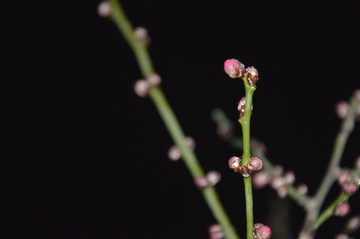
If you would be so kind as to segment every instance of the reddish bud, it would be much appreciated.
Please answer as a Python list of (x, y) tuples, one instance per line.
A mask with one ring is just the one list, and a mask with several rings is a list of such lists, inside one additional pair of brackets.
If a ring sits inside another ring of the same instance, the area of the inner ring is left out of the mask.
[(245, 70), (245, 66), (239, 60), (235, 59), (229, 59), (224, 62), (224, 70), (229, 77), (234, 78), (240, 78), (242, 77)]
[(346, 230), (350, 232), (353, 232), (359, 229), (360, 227), (360, 216), (353, 216), (355, 217), (350, 218), (346, 224)]
[(251, 87), (256, 87), (256, 83), (257, 83), (259, 79), (258, 76), (258, 72), (256, 68), (252, 66), (246, 68), (246, 72), (248, 73), (247, 78), (248, 82)]
[(229, 167), (235, 171), (235, 169), (239, 168), (241, 166), (242, 162), (240, 158), (236, 156), (232, 156), (229, 160), (228, 163)]
[(261, 159), (257, 157), (251, 157), (249, 162), (248, 167), (251, 170), (258, 171), (262, 169), (263, 164)]
[(349, 203), (345, 202), (341, 202), (337, 204), (334, 209), (334, 215), (339, 216), (346, 216), (350, 211), (350, 207)]
[(254, 223), (253, 234), (254, 238), (257, 239), (270, 239), (271, 237), (271, 228), (261, 223), (256, 223), (255, 225)]
[(215, 224), (209, 227), (209, 238), (212, 239), (222, 239), (224, 237), (224, 233), (222, 228), (221, 225), (217, 224)]

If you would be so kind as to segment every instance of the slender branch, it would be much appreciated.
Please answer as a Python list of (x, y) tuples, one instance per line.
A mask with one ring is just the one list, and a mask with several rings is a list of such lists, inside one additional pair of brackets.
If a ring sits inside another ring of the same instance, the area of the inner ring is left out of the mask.
[(349, 195), (344, 193), (345, 192), (341, 192), (339, 196), (324, 210), (311, 226), (310, 229), (311, 231), (315, 231), (327, 220), (332, 216), (334, 215), (334, 210), (338, 203), (343, 202), (347, 202), (349, 198)]
[[(149, 96), (156, 107), (171, 137), (181, 152), (182, 156), (187, 167), (194, 179), (204, 176), (204, 172), (195, 154), (185, 143), (185, 136), (179, 123), (161, 88), (159, 86), (155, 86), (149, 91)], [(130, 21), (128, 19), (119, 1), (115, 0), (108, 0), (112, 8), (111, 18), (129, 44), (133, 51), (143, 76), (146, 77), (155, 72), (146, 45), (139, 41), (134, 36), (134, 31)], [(224, 209), (220, 199), (214, 187), (206, 187), (201, 189), (201, 192), (214, 217), (222, 227), (226, 238), (231, 239), (238, 239), (239, 237), (236, 233)]]
[(317, 228), (318, 227), (312, 227), (313, 223), (318, 219), (321, 208), (328, 193), (332, 185), (336, 179), (336, 173), (340, 166), (340, 162), (349, 136), (353, 130), (356, 118), (356, 115), (359, 103), (354, 94), (349, 101), (349, 110), (346, 116), (343, 120), (341, 125), (340, 130), (335, 139), (333, 150), (331, 155), (329, 164), (324, 177), (318, 188), (318, 189), (315, 195), (311, 200), (312, 202), (309, 207), (305, 208), (307, 212), (302, 230), (300, 234), (309, 234), (309, 238), (313, 237)]
[[(251, 156), (250, 143), (250, 122), (252, 111), (252, 101), (253, 95), (256, 89), (255, 87), (250, 87), (247, 81), (247, 73), (243, 78), (245, 86), (245, 98), (246, 96), (245, 112), (243, 117), (239, 119), (239, 124), (240, 122), (242, 128), (243, 142), (243, 148), (242, 161), (243, 165), (247, 165), (249, 161)], [(244, 177), (245, 200), (246, 202), (246, 217), (247, 239), (253, 239), (253, 233), (252, 235), (254, 224), (253, 205), (253, 201), (252, 184), (251, 175), (247, 176), (249, 177)]]
[[(229, 119), (224, 113), (221, 109), (215, 109), (212, 113), (212, 117), (215, 122), (220, 132), (219, 133), (222, 138), (228, 142), (233, 147), (242, 150), (243, 148), (243, 142), (242, 138), (234, 136), (232, 131), (234, 127), (232, 122)], [(274, 166), (270, 160), (264, 153), (262, 149), (251, 144), (251, 154), (258, 157), (262, 159), (263, 163), (263, 170), (272, 176), (276, 176), (275, 174), (275, 170)], [(295, 189), (293, 185), (290, 185), (288, 191), (288, 196), (296, 202), (300, 206), (304, 206), (308, 199), (306, 195), (300, 193)]]

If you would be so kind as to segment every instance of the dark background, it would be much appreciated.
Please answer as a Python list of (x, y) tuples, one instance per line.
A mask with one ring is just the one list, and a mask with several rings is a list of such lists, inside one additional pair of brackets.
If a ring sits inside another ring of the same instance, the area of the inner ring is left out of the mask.
[[(133, 82), (141, 76), (132, 52), (112, 22), (97, 15), (98, 1), (9, 1), (1, 4), (0, 68), (1, 142), (1, 204), (2, 226), (0, 238), (52, 238), (56, 239), (107, 238), (207, 238), (207, 229), (214, 220), (183, 163), (168, 160), (166, 151), (173, 144), (151, 101), (137, 97), (132, 90)], [(212, 109), (221, 108), (235, 124), (238, 116), (236, 109), (238, 100), (245, 94), (242, 81), (230, 79), (223, 71), (223, 62), (229, 58), (238, 58), (247, 66), (253, 65), (260, 71), (260, 80), (255, 94), (252, 124), (252, 135), (267, 144), (268, 156), (274, 163), (296, 172), (297, 182), (309, 184), (310, 194), (314, 192), (325, 169), (340, 122), (334, 112), (334, 104), (340, 100), (347, 100), (354, 90), (360, 87), (359, 9), (355, 5), (356, 1), (286, 1), (168, 1), (128, 0), (122, 3), (134, 26), (144, 26), (149, 30), (152, 43), (149, 49), (156, 69), (163, 79), (162, 87), (186, 134), (196, 139), (196, 152), (205, 170), (219, 170), (224, 178), (217, 187), (226, 209), (242, 237), (245, 227), (243, 185), (241, 178), (228, 169), (227, 161), (230, 156), (242, 154), (216, 136), (215, 125), (210, 116)], [(282, 210), (271, 206), (276, 194), (269, 188), (254, 192), (255, 222), (274, 223), (268, 216), (270, 212), (288, 225), (294, 236), (301, 226), (304, 211), (291, 201), (281, 200)], [(342, 167), (351, 167), (359, 152), (360, 132), (357, 126), (349, 140), (342, 163)], [(332, 218), (318, 233), (318, 238), (331, 238), (340, 231), (346, 219)], [(349, 200), (354, 206), (350, 216), (360, 214), (358, 194)], [(328, 202), (337, 195), (336, 187)], [(290, 219), (283, 215), (287, 206)]]

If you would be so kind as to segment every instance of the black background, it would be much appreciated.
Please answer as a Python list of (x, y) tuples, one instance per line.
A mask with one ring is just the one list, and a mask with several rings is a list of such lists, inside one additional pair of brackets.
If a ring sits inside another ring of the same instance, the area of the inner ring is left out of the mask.
[[(207, 228), (214, 220), (183, 163), (167, 160), (167, 149), (173, 144), (151, 101), (137, 97), (132, 90), (133, 82), (142, 77), (130, 49), (112, 22), (97, 15), (98, 1), (9, 1), (1, 4), (0, 72), (1, 138), (1, 195), (2, 221), (1, 238), (138, 238), (207, 238)], [(230, 156), (242, 154), (218, 138), (210, 114), (213, 109), (220, 108), (236, 123), (238, 115), (236, 102), (244, 95), (243, 82), (228, 77), (223, 71), (223, 62), (229, 58), (237, 58), (247, 66), (253, 65), (260, 71), (260, 80), (255, 95), (252, 122), (252, 135), (267, 144), (268, 156), (274, 163), (296, 172), (297, 182), (309, 184), (310, 194), (314, 192), (326, 167), (340, 123), (334, 112), (334, 104), (340, 100), (347, 100), (354, 90), (360, 87), (359, 10), (353, 1), (308, 1), (172, 1), (127, 0), (122, 3), (134, 26), (144, 26), (149, 30), (152, 41), (149, 49), (156, 69), (163, 79), (162, 87), (185, 132), (196, 140), (196, 152), (205, 170), (219, 170), (224, 178), (217, 188), (227, 210), (241, 236), (245, 229), (243, 186), (241, 178), (228, 169), (227, 161)], [(268, 217), (271, 208), (270, 201), (277, 196), (270, 188), (254, 192), (255, 220), (272, 226), (273, 220)], [(288, 205), (291, 219), (284, 218), (293, 233), (285, 238), (294, 238), (302, 223), (303, 211), (291, 201), (281, 200), (281, 205)], [(359, 152), (360, 132), (357, 126), (349, 140), (342, 163), (342, 167), (351, 167)], [(318, 233), (318, 238), (331, 238), (342, 229), (345, 219), (333, 218)], [(350, 215), (359, 215), (358, 194), (349, 200), (355, 205)], [(272, 210), (272, 215), (281, 215), (282, 209)], [(337, 195), (336, 188), (329, 198), (329, 202)]]

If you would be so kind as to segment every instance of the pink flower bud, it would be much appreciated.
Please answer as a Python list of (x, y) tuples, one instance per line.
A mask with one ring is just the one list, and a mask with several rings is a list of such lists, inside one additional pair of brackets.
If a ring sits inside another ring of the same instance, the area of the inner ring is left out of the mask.
[(150, 89), (150, 85), (146, 80), (142, 79), (138, 80), (137, 80), (134, 85), (134, 90), (135, 92), (138, 96), (143, 98), (146, 97)]
[(150, 43), (150, 38), (148, 32), (149, 31), (145, 28), (140, 26), (141, 27), (136, 27), (134, 30), (134, 35), (135, 39), (139, 40), (138, 41), (143, 43), (147, 45), (148, 44)]
[(109, 2), (105, 1), (101, 2), (100, 2), (98, 6), (98, 12), (99, 16), (104, 17), (109, 17), (112, 13), (112, 8)]
[(343, 185), (352, 181), (353, 180), (350, 171), (346, 170), (343, 170), (340, 174), (339, 178), (338, 179), (338, 183), (341, 185)]
[(287, 171), (284, 176), (284, 179), (287, 184), (293, 184), (295, 181), (295, 175), (293, 171)]
[(154, 73), (152, 75), (151, 73), (148, 77), (147, 75), (146, 81), (147, 80), (151, 86), (156, 86), (160, 84), (161, 82), (161, 78), (158, 74)]
[(196, 180), (194, 181), (196, 186), (200, 189), (204, 188), (209, 186), (209, 183), (206, 177), (205, 176), (201, 176), (194, 179)]
[(215, 224), (209, 227), (209, 238), (212, 239), (222, 239), (224, 237), (224, 233), (222, 228), (219, 224)]
[(240, 111), (244, 112), (245, 111), (246, 97), (242, 97), (239, 102), (238, 105), (237, 110)]
[(240, 158), (236, 156), (232, 156), (229, 160), (228, 163), (229, 167), (234, 170), (235, 169), (239, 168), (240, 166), (241, 168), (241, 164), (242, 162)]
[(345, 118), (345, 117), (348, 113), (350, 109), (350, 107), (348, 103), (342, 100), (342, 101), (337, 102), (335, 105), (335, 111), (339, 118), (341, 119)]
[(177, 146), (175, 145), (173, 145), (169, 148), (168, 153), (168, 157), (169, 157), (171, 161), (178, 161), (181, 157), (181, 153)]
[(263, 163), (262, 165), (262, 160), (260, 158), (256, 157), (251, 157), (249, 162), (248, 164), (248, 168), (251, 170), (258, 171), (262, 169)]
[(258, 72), (256, 68), (252, 66), (246, 68), (246, 72), (248, 73), (247, 78), (248, 82), (251, 87), (256, 87), (256, 83), (257, 83), (259, 79), (258, 76)]
[(344, 192), (349, 195), (353, 195), (358, 189), (358, 187), (355, 183), (351, 182), (347, 183), (346, 183), (342, 185), (342, 188), (343, 192)]
[(350, 207), (349, 203), (345, 202), (341, 202), (337, 204), (334, 209), (334, 215), (339, 216), (346, 216), (350, 211)]
[(254, 225), (253, 232), (254, 238), (259, 239), (270, 239), (271, 237), (271, 228), (261, 223), (257, 223), (255, 224)]
[(301, 195), (303, 195), (307, 194), (308, 190), (308, 189), (307, 185), (303, 184), (301, 184), (296, 187), (296, 191)]
[(360, 216), (355, 216), (351, 218), (350, 218), (346, 224), (346, 230), (350, 232), (354, 232), (360, 228)]
[(234, 78), (241, 78), (244, 72), (245, 68), (244, 64), (242, 64), (239, 60), (235, 59), (227, 59), (224, 63), (224, 70), (229, 77)]
[(263, 188), (270, 183), (271, 179), (271, 177), (268, 173), (264, 171), (259, 171), (261, 172), (257, 172), (253, 175), (252, 180), (254, 188), (259, 189)]
[(221, 179), (221, 174), (219, 172), (215, 171), (210, 171), (206, 174), (206, 178), (209, 184), (209, 186), (215, 186)]

